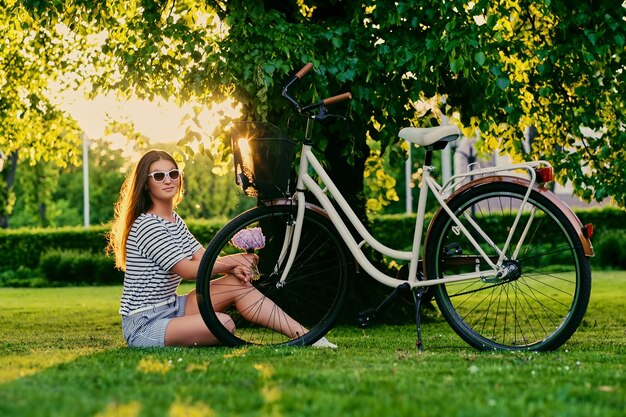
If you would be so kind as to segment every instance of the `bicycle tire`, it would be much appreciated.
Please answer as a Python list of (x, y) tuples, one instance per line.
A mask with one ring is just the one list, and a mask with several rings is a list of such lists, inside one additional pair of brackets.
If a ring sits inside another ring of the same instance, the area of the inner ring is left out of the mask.
[[(451, 199), (448, 206), (461, 220), (486, 253), (496, 259), (496, 251), (472, 229), (463, 213), (468, 214), (485, 232), (499, 248), (503, 247), (507, 234), (518, 211), (523, 210), (520, 225), (529, 227), (516, 260), (510, 260), (511, 275), (505, 278), (487, 277), (470, 281), (442, 284), (435, 287), (435, 298), (442, 315), (458, 335), (470, 345), (480, 350), (519, 350), (550, 351), (558, 348), (570, 338), (581, 323), (589, 301), (591, 286), (591, 270), (577, 232), (560, 208), (536, 190), (532, 190), (526, 205), (522, 209), (521, 202), (527, 191), (527, 187), (514, 183), (492, 182), (469, 188)], [(441, 212), (430, 229), (426, 252), (428, 279), (438, 279), (449, 275), (486, 269), (480, 266), (484, 261), (463, 233), (458, 228), (447, 213)], [(518, 226), (507, 254), (508, 258), (522, 235), (524, 228)], [(507, 222), (506, 233), (498, 232), (498, 221)], [(529, 214), (534, 208), (534, 218)]]
[[(297, 207), (293, 205), (257, 206), (237, 216), (219, 231), (207, 247), (199, 268), (196, 289), (200, 312), (208, 328), (225, 346), (238, 346), (247, 344), (266, 345), (310, 345), (325, 335), (337, 319), (349, 290), (350, 268), (354, 261), (332, 223), (323, 215), (307, 207), (305, 211), (300, 242), (294, 263), (282, 287), (276, 284), (282, 273), (282, 264), (276, 274), (275, 268), (284, 240), (286, 224), (295, 220)], [(231, 239), (238, 231), (260, 226), (265, 236), (265, 247), (255, 251), (259, 259), (257, 267), (259, 279), (252, 281), (248, 293), (260, 298), (250, 309), (258, 309), (269, 301), (278, 308), (272, 310), (271, 317), (260, 318), (255, 314), (242, 314), (233, 307), (215, 306), (211, 298), (218, 299), (217, 287), (211, 291), (211, 284), (219, 277), (211, 274), (216, 259), (221, 256), (242, 251), (233, 246)], [(287, 336), (267, 327), (284, 325), (287, 319), (284, 313), (302, 325), (296, 336)], [(233, 320), (236, 329), (233, 333), (221, 322), (216, 313), (216, 309), (229, 315)], [(264, 325), (260, 325), (257, 321), (263, 321)]]

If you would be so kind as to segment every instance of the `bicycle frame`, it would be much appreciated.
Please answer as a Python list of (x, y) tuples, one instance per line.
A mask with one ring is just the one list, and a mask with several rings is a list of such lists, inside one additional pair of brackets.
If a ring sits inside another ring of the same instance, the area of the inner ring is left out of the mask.
[[(368, 274), (381, 283), (390, 287), (397, 287), (407, 282), (383, 273), (368, 260), (361, 248), (366, 243), (381, 254), (400, 260), (410, 261), (408, 282), (411, 288), (424, 287), (445, 283), (492, 277), (500, 277), (507, 273), (503, 268), (503, 261), (515, 258), (534, 218), (532, 211), (510, 259), (505, 256), (511, 244), (511, 240), (518, 226), (523, 210), (518, 212), (503, 248), (498, 248), (480, 228), (477, 224), (468, 217), (469, 223), (482, 239), (494, 248), (500, 256), (495, 263), (483, 250), (470, 233), (448, 206), (445, 200), (458, 185), (471, 176), (483, 176), (505, 171), (526, 170), (530, 177), (528, 190), (521, 205), (525, 204), (536, 181), (536, 173), (534, 169), (539, 166), (551, 166), (546, 161), (538, 161), (511, 165), (506, 167), (478, 169), (465, 173), (456, 175), (442, 186), (432, 178), (431, 173), (435, 168), (424, 162), (423, 169), (422, 186), (419, 196), (412, 251), (401, 251), (387, 247), (371, 235), (356, 215), (313, 153), (310, 138), (310, 126), (313, 122), (309, 119), (302, 149), (296, 190), (297, 212), (295, 223), (288, 228), (277, 266), (282, 265), (287, 255), (286, 263), (278, 285), (283, 284), (293, 264), (301, 236), (302, 221), (306, 205), (305, 189), (310, 190), (320, 203), (357, 262)], [(419, 280), (417, 272), (422, 241), (425, 211), (429, 191), (432, 192), (441, 207), (451, 218), (476, 249), (490, 269), (450, 276), (435, 280)], [(327, 193), (332, 196), (362, 239), (359, 243), (354, 239), (347, 226), (330, 200)], [(325, 187), (324, 190), (309, 173), (309, 168), (313, 169)]]
[[(592, 224), (583, 225), (572, 210), (544, 185), (554, 180), (554, 171), (548, 162), (540, 161), (483, 169), (472, 163), (468, 168), (473, 170), (439, 182), (433, 164), (433, 154), (461, 136), (456, 126), (400, 129), (398, 137), (425, 150), (412, 242), (402, 246), (375, 238), (353, 210), (313, 151), (313, 122), (345, 117), (328, 113), (328, 106), (352, 99), (350, 91), (303, 106), (286, 91), (313, 67), (309, 62), (284, 86), (282, 94), (299, 116), (307, 118), (295, 183), (283, 169), (293, 158), (293, 142), (287, 143), (288, 152), (267, 147), (246, 149), (233, 150), (240, 160), (235, 169), (237, 182), (248, 195), (256, 195), (258, 205), (228, 222), (209, 243), (200, 263), (196, 288), (199, 309), (208, 329), (225, 345), (259, 344), (264, 345), (316, 345), (329, 332), (350, 300), (352, 273), (361, 270), (392, 290), (375, 308), (359, 309), (356, 319), (360, 328), (369, 327), (399, 297), (412, 296), (415, 305), (416, 347), (422, 351), (421, 308), (433, 295), (444, 319), (461, 338), (478, 350), (542, 351), (553, 350), (565, 343), (580, 325), (589, 301), (591, 288)], [(214, 274), (214, 265), (221, 256), (256, 251), (256, 261), (249, 265), (255, 281), (236, 285), (236, 295), (228, 280), (233, 274)], [(233, 145), (248, 139), (273, 140), (256, 124), (233, 131)], [(372, 250), (403, 265), (400, 271), (393, 271), (368, 259)], [(243, 236), (253, 230), (266, 236), (252, 245), (240, 244)], [(425, 230), (427, 201), (432, 193), (438, 206)], [(248, 301), (221, 308), (221, 300), (232, 300), (233, 295)], [(227, 325), (221, 313), (231, 318)]]

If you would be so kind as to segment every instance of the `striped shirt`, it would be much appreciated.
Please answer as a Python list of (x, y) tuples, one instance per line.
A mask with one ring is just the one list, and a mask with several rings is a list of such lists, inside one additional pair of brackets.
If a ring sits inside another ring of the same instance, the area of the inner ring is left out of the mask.
[(174, 213), (175, 222), (171, 222), (153, 214), (143, 213), (133, 222), (126, 244), (126, 269), (119, 313), (126, 316), (134, 310), (165, 302), (176, 294), (176, 289), (183, 278), (170, 271), (182, 259), (190, 259), (202, 246), (189, 231), (181, 217)]

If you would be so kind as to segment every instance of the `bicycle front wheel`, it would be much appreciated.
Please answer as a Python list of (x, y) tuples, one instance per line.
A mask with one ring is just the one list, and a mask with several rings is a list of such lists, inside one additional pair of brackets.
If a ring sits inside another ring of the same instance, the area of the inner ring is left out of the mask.
[[(558, 348), (569, 339), (581, 322), (590, 297), (591, 277), (588, 259), (585, 255), (577, 231), (558, 207), (538, 191), (533, 190), (525, 203), (524, 198), (528, 188), (517, 184), (498, 182), (470, 188), (452, 199), (449, 206), (481, 248), (494, 263), (499, 259), (506, 241), (511, 238), (503, 259), (507, 271), (503, 274), (486, 274), (477, 279), (439, 285), (434, 289), (438, 306), (448, 323), (462, 339), (474, 347), (483, 350), (493, 349), (546, 351)], [(438, 279), (455, 275), (490, 270), (486, 261), (448, 214), (441, 212), (430, 230), (426, 251), (428, 279)], [(514, 219), (522, 211), (518, 224), (514, 228)]]
[[(310, 209), (305, 210), (301, 236), (295, 260), (285, 280), (281, 278), (292, 242), (291, 235), (296, 217), (297, 206), (285, 205), (256, 207), (238, 216), (222, 228), (207, 247), (199, 269), (196, 288), (200, 312), (210, 331), (225, 345), (234, 346), (245, 344), (272, 345), (310, 345), (326, 334), (338, 316), (348, 292), (351, 266), (353, 261), (334, 226), (326, 217)], [(219, 284), (221, 276), (210, 273), (219, 257), (242, 252), (233, 242), (233, 237), (241, 230), (260, 228), (265, 238), (264, 248), (255, 250), (258, 260), (256, 279), (248, 286), (238, 285), (234, 288)], [(231, 317), (235, 327), (234, 331), (221, 322), (216, 312), (225, 313)], [(221, 304), (221, 300), (231, 300), (225, 304)]]

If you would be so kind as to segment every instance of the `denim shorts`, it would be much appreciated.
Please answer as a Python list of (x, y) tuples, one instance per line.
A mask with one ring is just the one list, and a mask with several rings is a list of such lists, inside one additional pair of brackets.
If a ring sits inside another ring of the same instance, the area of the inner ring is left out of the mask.
[(164, 305), (151, 307), (122, 317), (122, 326), (124, 338), (130, 347), (161, 347), (165, 346), (165, 336), (167, 327), (171, 319), (184, 316), (187, 295), (176, 295)]

